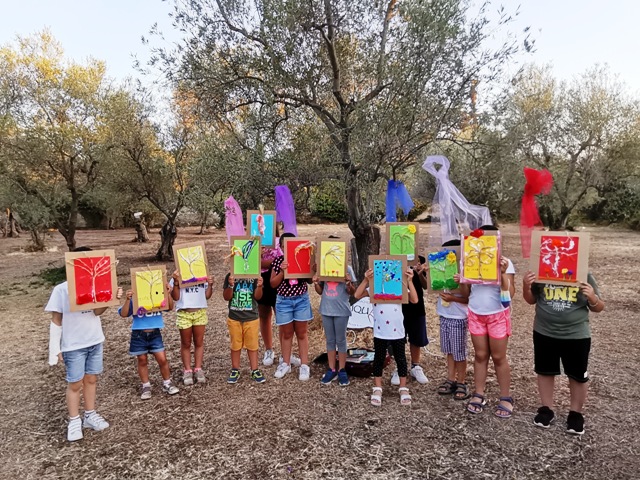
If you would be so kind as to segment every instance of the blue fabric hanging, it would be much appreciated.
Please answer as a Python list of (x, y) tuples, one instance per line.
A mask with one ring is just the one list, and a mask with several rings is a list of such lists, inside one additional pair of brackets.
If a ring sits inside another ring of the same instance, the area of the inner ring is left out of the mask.
[(394, 180), (389, 180), (388, 183), (386, 198), (386, 222), (397, 222), (397, 209), (401, 208), (405, 216), (408, 215), (409, 211), (414, 207), (414, 203), (411, 198), (403, 182)]

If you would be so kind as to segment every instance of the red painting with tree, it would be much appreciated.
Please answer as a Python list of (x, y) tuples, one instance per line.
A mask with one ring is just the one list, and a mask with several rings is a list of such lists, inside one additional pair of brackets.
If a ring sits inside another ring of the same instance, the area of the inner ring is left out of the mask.
[(538, 270), (540, 279), (551, 281), (556, 280), (571, 281), (575, 281), (577, 277), (578, 267), (578, 255), (580, 240), (578, 237), (570, 236), (555, 236), (541, 235), (540, 246), (539, 266)]
[(91, 304), (110, 301), (115, 296), (112, 287), (112, 268), (110, 256), (102, 256), (100, 257), (93, 257), (77, 258), (73, 260), (73, 267), (75, 275), (76, 289), (76, 304), (79, 305)]

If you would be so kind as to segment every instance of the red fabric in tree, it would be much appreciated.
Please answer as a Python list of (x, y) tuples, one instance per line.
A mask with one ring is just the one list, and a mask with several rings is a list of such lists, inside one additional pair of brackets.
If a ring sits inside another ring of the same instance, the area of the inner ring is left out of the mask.
[(553, 178), (551, 173), (547, 169), (540, 170), (524, 167), (524, 174), (526, 181), (521, 205), (520, 224), (520, 233), (523, 258), (529, 258), (531, 247), (531, 233), (534, 227), (542, 224), (539, 214), (535, 196), (541, 194), (548, 195), (553, 185)]

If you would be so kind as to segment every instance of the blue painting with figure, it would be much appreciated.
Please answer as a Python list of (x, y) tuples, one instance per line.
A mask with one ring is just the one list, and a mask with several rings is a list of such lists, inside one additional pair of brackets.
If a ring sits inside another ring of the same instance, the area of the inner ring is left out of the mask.
[(403, 261), (394, 259), (374, 259), (373, 262), (374, 283), (372, 296), (374, 301), (402, 302), (404, 289), (403, 283), (404, 275)]
[(250, 235), (259, 237), (260, 239), (261, 246), (271, 248), (275, 247), (276, 237), (276, 211), (267, 211), (263, 212), (257, 211), (248, 211), (247, 213)]

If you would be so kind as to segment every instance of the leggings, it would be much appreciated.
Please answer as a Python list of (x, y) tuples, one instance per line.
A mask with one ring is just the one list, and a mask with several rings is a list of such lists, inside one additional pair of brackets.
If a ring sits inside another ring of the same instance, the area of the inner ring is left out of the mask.
[(404, 338), (393, 340), (380, 339), (374, 337), (374, 347), (375, 353), (373, 365), (373, 373), (374, 377), (381, 377), (384, 366), (384, 362), (386, 358), (388, 346), (392, 346), (394, 359), (395, 359), (399, 377), (407, 377), (407, 364), (405, 352), (405, 340)]
[(327, 351), (335, 351), (337, 347), (338, 352), (346, 353), (347, 349), (347, 342), (346, 335), (347, 325), (349, 318), (348, 316), (328, 316), (322, 315), (322, 320), (326, 338), (326, 345)]

